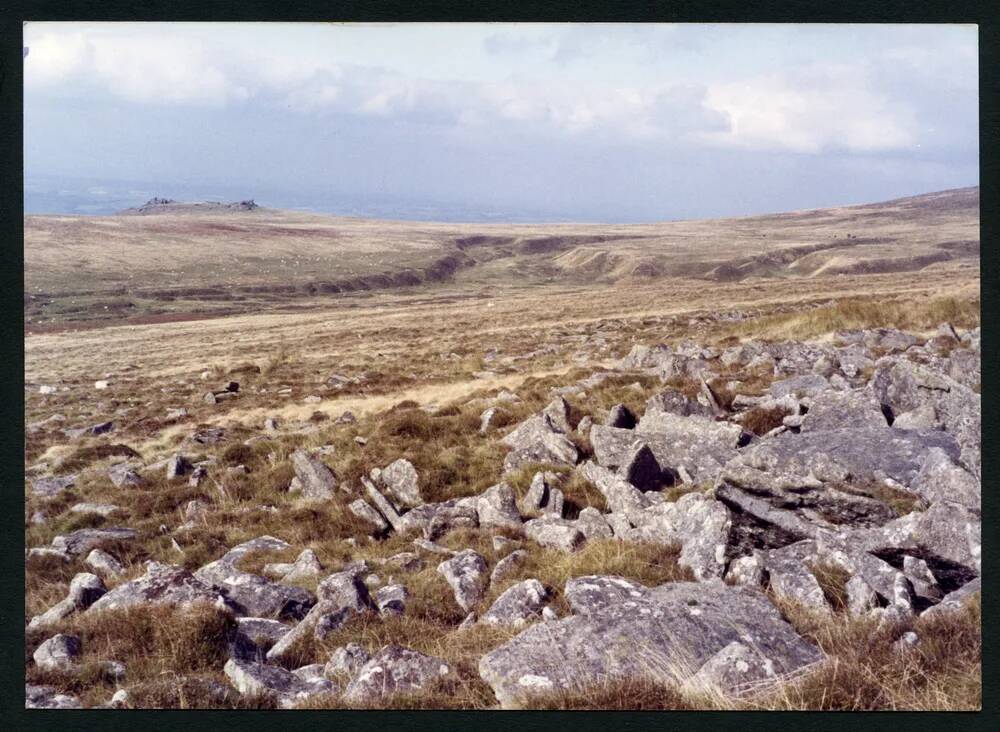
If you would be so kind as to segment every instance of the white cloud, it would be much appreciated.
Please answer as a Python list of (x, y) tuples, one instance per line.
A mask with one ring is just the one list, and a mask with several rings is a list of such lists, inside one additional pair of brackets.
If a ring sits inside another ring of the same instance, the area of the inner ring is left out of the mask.
[(705, 133), (702, 138), (713, 143), (751, 149), (787, 150), (803, 153), (817, 153), (830, 147), (858, 151), (896, 150), (912, 146), (916, 139), (912, 111), (904, 104), (891, 100), (874, 89), (862, 72), (852, 67), (812, 68), (793, 75), (774, 74), (732, 83), (713, 84), (708, 87), (706, 106), (729, 118), (728, 131)]

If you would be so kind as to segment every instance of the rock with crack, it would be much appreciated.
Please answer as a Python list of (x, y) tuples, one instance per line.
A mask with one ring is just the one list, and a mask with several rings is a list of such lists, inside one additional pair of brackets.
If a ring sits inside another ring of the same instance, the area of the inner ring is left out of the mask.
[(490, 487), (480, 495), (476, 501), (476, 508), (479, 526), (500, 528), (519, 529), (523, 523), (518, 511), (514, 491), (508, 483), (500, 483)]
[(952, 460), (945, 451), (938, 448), (933, 448), (927, 452), (919, 472), (908, 488), (930, 503), (945, 500), (961, 504), (973, 509), (979, 510), (981, 506), (981, 483), (976, 477)]
[(553, 472), (537, 472), (534, 476), (528, 490), (522, 500), (520, 506), (521, 511), (526, 514), (535, 515), (540, 511), (547, 509), (546, 512), (555, 513), (555, 491), (559, 490), (558, 486), (564, 478), (561, 474)]
[(586, 541), (586, 537), (575, 522), (550, 516), (544, 516), (524, 523), (523, 529), (526, 536), (541, 546), (564, 552), (573, 552), (583, 547)]
[(89, 612), (145, 605), (168, 605), (184, 607), (202, 603), (222, 606), (226, 604), (223, 596), (209, 585), (181, 567), (152, 562), (147, 562), (145, 574), (141, 577), (113, 588), (90, 606)]
[(672, 414), (679, 417), (688, 417), (692, 416), (710, 418), (714, 416), (712, 408), (681, 392), (671, 389), (655, 395), (646, 401), (644, 416), (653, 416), (659, 414)]
[(558, 396), (544, 408), (541, 414), (548, 417), (551, 423), (561, 432), (567, 434), (573, 430), (570, 421), (571, 407), (564, 397)]
[(75, 612), (86, 610), (108, 591), (103, 582), (98, 576), (88, 573), (79, 573), (71, 580), (67, 596), (44, 613), (32, 618), (28, 625), (28, 629), (36, 629), (57, 623)]
[(230, 659), (225, 665), (223, 670), (226, 676), (240, 694), (273, 699), (282, 708), (290, 708), (316, 695), (333, 692), (334, 688), (330, 682), (322, 678), (301, 676), (280, 667), (261, 663)]
[(649, 499), (636, 487), (609, 469), (588, 461), (577, 469), (579, 474), (598, 489), (604, 497), (609, 512), (622, 514), (629, 518), (639, 513), (650, 505)]
[(957, 458), (959, 453), (958, 445), (952, 437), (940, 431), (914, 432), (883, 426), (876, 427), (815, 430), (798, 434), (786, 432), (748, 447), (733, 463), (768, 472), (805, 476), (810, 475), (822, 482), (841, 483), (860, 480), (883, 480), (888, 477), (905, 487), (911, 484), (921, 469), (926, 451), (938, 447), (950, 457)]
[(354, 515), (372, 525), (377, 533), (388, 531), (391, 527), (382, 515), (363, 499), (359, 498), (349, 504), (348, 508)]
[(287, 550), (291, 545), (272, 537), (264, 536), (244, 543), (233, 548), (219, 559), (204, 566), (195, 572), (195, 576), (221, 593), (238, 614), (256, 617), (271, 617), (281, 619), (302, 619), (316, 602), (316, 598), (305, 589), (272, 582), (261, 576), (245, 572), (237, 568), (238, 562), (252, 552), (270, 552)]
[(934, 409), (938, 427), (954, 437), (960, 447), (960, 455), (949, 455), (955, 458), (975, 476), (981, 479), (981, 398), (979, 394), (943, 373), (901, 357), (885, 357), (877, 362), (871, 385), (877, 397), (894, 415), (906, 413), (921, 407), (930, 406)]
[(68, 671), (78, 664), (82, 651), (82, 645), (80, 639), (76, 636), (64, 634), (57, 634), (40, 644), (33, 654), (33, 659), (38, 668), (44, 671)]
[(318, 601), (301, 621), (278, 641), (268, 652), (266, 657), (269, 662), (280, 662), (291, 656), (295, 646), (310, 635), (320, 640), (356, 616), (375, 608), (367, 588), (359, 578), (358, 567), (332, 574), (320, 583), (317, 589)]
[(380, 471), (378, 481), (382, 487), (395, 501), (397, 505), (412, 508), (424, 503), (419, 490), (419, 477), (417, 471), (410, 461), (400, 458), (391, 463)]
[(393, 530), (399, 532), (403, 530), (402, 518), (396, 508), (378, 489), (373, 482), (362, 475), (361, 482), (374, 506)]
[(343, 697), (345, 701), (362, 706), (398, 694), (414, 693), (453, 675), (451, 667), (442, 660), (391, 643), (384, 647), (362, 666), (345, 690)]
[(236, 619), (237, 629), (231, 644), (231, 657), (260, 662), (265, 660), (267, 652), (293, 628), (283, 623), (269, 618), (261, 618), (245, 617)]
[(817, 579), (808, 566), (807, 561), (815, 552), (815, 542), (805, 541), (777, 549), (760, 552), (765, 580), (777, 597), (790, 601), (825, 614), (832, 614), (832, 610)]
[(371, 656), (364, 647), (356, 643), (350, 643), (345, 646), (338, 647), (332, 652), (324, 669), (324, 674), (328, 677), (349, 679), (355, 677), (362, 667), (370, 660)]
[(619, 577), (587, 576), (567, 581), (565, 595), (575, 615), (561, 620), (536, 623), (480, 660), (479, 674), (491, 686), (502, 708), (529, 706), (532, 694), (584, 690), (612, 678), (625, 680), (656, 679), (667, 669), (681, 682), (695, 675), (706, 662), (735, 641), (756, 649), (772, 666), (776, 676), (796, 671), (823, 659), (820, 650), (797, 634), (759, 590), (728, 586), (720, 582), (700, 583), (677, 582), (650, 588)]
[(485, 434), (495, 427), (505, 422), (509, 419), (510, 413), (502, 407), (494, 406), (488, 408), (481, 413), (480, 418), (480, 433)]
[(527, 579), (512, 586), (502, 593), (481, 618), (480, 622), (490, 625), (500, 625), (520, 627), (532, 620), (538, 618), (549, 596), (548, 592), (544, 585), (536, 579)]
[[(635, 431), (636, 437), (642, 439), (650, 448), (660, 466), (678, 471), (682, 469), (696, 481), (713, 481), (724, 465), (738, 454), (737, 448), (749, 439), (749, 435), (738, 425), (727, 422), (718, 422), (702, 417), (682, 417), (668, 413), (646, 413), (640, 420)], [(617, 462), (621, 465), (621, 457)]]
[(621, 537), (627, 540), (639, 540), (669, 545), (681, 545), (678, 564), (691, 570), (697, 580), (721, 578), (724, 572), (727, 558), (726, 553), (732, 521), (728, 510), (723, 503), (693, 491), (682, 496), (675, 502), (654, 505), (629, 518), (636, 527)]
[(888, 426), (877, 397), (871, 387), (846, 391), (825, 390), (813, 397), (808, 412), (802, 420), (801, 428), (802, 432), (819, 431), (846, 428), (871, 428), (876, 429)]
[(485, 595), (489, 579), (486, 561), (482, 556), (473, 550), (467, 549), (438, 565), (437, 570), (446, 580), (453, 591), (456, 601), (464, 611), (471, 612), (482, 600)]
[(512, 450), (505, 458), (503, 470), (505, 474), (513, 472), (530, 463), (547, 463), (557, 465), (575, 465), (579, 456), (577, 448), (562, 429), (554, 422), (549, 414), (543, 413), (532, 417), (519, 424), (515, 429), (503, 438), (501, 443)]
[(332, 470), (317, 458), (310, 455), (300, 448), (292, 453), (291, 460), (295, 475), (301, 486), (303, 498), (314, 500), (330, 500), (333, 496), (338, 484), (336, 476)]

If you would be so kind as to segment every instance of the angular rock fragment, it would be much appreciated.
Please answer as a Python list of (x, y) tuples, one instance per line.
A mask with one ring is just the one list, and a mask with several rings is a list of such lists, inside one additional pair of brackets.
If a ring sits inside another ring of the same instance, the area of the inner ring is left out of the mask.
[(303, 497), (313, 500), (328, 500), (333, 498), (338, 482), (334, 472), (318, 459), (301, 450), (297, 450), (291, 454), (291, 461), (295, 474), (301, 485)]
[(535, 579), (528, 579), (514, 585), (502, 593), (481, 618), (481, 622), (491, 625), (507, 625), (518, 627), (540, 616), (541, 610), (549, 596), (548, 592), (542, 583)]
[(29, 623), (28, 628), (34, 629), (57, 623), (75, 612), (85, 610), (105, 594), (107, 590), (102, 580), (95, 575), (88, 573), (80, 573), (75, 576), (70, 583), (68, 594), (63, 600), (53, 606), (43, 614), (33, 617)]
[(47, 671), (70, 670), (77, 662), (82, 653), (82, 645), (80, 640), (77, 636), (62, 634), (58, 634), (41, 643), (33, 654), (33, 660), (40, 669)]
[(211, 587), (183, 568), (148, 561), (146, 573), (141, 577), (113, 588), (99, 599), (89, 608), (88, 612), (150, 604), (162, 604), (180, 606), (189, 606), (196, 603), (206, 603), (215, 605), (224, 604), (223, 597)]
[(418, 486), (419, 476), (413, 465), (407, 460), (401, 458), (391, 463), (380, 472), (379, 482), (389, 494), (399, 505), (411, 508), (421, 505), (423, 501)]
[(278, 666), (236, 659), (231, 659), (225, 663), (223, 672), (240, 694), (274, 699), (281, 708), (289, 708), (316, 695), (330, 692), (335, 689), (330, 682), (321, 678), (305, 678)]
[(449, 665), (440, 659), (433, 657), (396, 645), (389, 645), (384, 647), (367, 662), (361, 668), (345, 690), (343, 699), (352, 703), (363, 705), (396, 694), (417, 692), (440, 679), (450, 676), (453, 672)]
[(484, 597), (489, 577), (485, 559), (479, 554), (472, 550), (465, 550), (448, 560), (439, 564), (437, 570), (446, 580), (453, 590), (456, 601), (464, 611), (469, 612), (473, 610)]
[(507, 483), (500, 483), (490, 487), (477, 498), (476, 505), (479, 525), (487, 527), (519, 529), (523, 522), (517, 509), (515, 494), (513, 490)]
[(551, 516), (546, 516), (525, 522), (523, 526), (524, 532), (527, 537), (544, 547), (566, 552), (572, 552), (581, 548), (586, 541), (586, 537), (577, 525), (573, 522)]

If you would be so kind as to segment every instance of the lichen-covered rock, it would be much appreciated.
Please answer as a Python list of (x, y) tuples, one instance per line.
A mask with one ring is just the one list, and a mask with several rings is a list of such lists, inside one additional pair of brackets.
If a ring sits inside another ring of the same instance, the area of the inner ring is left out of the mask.
[(523, 528), (526, 536), (543, 547), (550, 548), (565, 552), (572, 552), (581, 548), (586, 541), (586, 537), (574, 522), (550, 516), (546, 516), (523, 523)]
[(412, 508), (421, 505), (423, 501), (419, 488), (419, 477), (417, 471), (410, 461), (400, 458), (383, 468), (379, 476), (379, 482), (395, 501), (400, 505)]
[(738, 695), (755, 690), (764, 684), (775, 680), (776, 674), (773, 662), (754, 647), (739, 641), (733, 641), (708, 659), (701, 667), (684, 685), (698, 691), (721, 691), (725, 693)]
[(349, 504), (348, 508), (354, 515), (370, 524), (375, 528), (376, 532), (380, 532), (389, 531), (390, 525), (382, 515), (363, 499), (359, 498)]
[(981, 483), (975, 476), (960, 466), (939, 448), (932, 448), (927, 452), (920, 470), (909, 487), (929, 503), (945, 500), (961, 504), (977, 510), (981, 507)]
[(94, 570), (110, 577), (117, 577), (124, 573), (125, 570), (123, 566), (115, 557), (101, 549), (93, 549), (87, 556), (85, 563)]
[(197, 578), (217, 590), (240, 615), (259, 617), (271, 617), (279, 619), (302, 619), (317, 600), (312, 593), (302, 588), (272, 582), (261, 576), (239, 570), (236, 565), (243, 557), (252, 552), (281, 551), (291, 548), (288, 544), (272, 537), (264, 536), (238, 545), (217, 560), (206, 565), (195, 572)]
[(327, 500), (331, 499), (338, 484), (336, 476), (332, 470), (321, 461), (302, 450), (295, 450), (291, 456), (291, 460), (295, 475), (301, 485), (302, 494), (305, 498), (315, 500)]
[(374, 601), (379, 611), (383, 615), (400, 615), (404, 614), (406, 604), (409, 594), (405, 586), (398, 584), (391, 584), (378, 588), (374, 594)]
[(99, 547), (106, 542), (134, 540), (138, 535), (134, 529), (114, 527), (116, 528), (103, 528), (79, 529), (67, 535), (62, 535), (54, 537), (51, 544), (53, 548), (74, 556), (81, 555)]
[(476, 502), (479, 526), (488, 527), (520, 529), (522, 521), (516, 505), (516, 497), (512, 488), (506, 483), (500, 483), (490, 487), (479, 496)]
[(638, 441), (631, 445), (621, 457), (621, 464), (618, 469), (618, 475), (643, 492), (657, 490), (663, 485), (663, 471), (656, 458), (649, 446)]
[(633, 429), (637, 422), (636, 416), (628, 407), (623, 404), (617, 404), (610, 409), (604, 423), (606, 426), (611, 427), (625, 429)]
[(845, 391), (825, 390), (814, 396), (808, 412), (802, 420), (801, 428), (803, 432), (847, 428), (879, 428), (887, 426), (887, 421), (876, 396), (870, 388)]
[(80, 640), (77, 636), (62, 634), (58, 634), (41, 643), (33, 654), (33, 660), (40, 669), (47, 671), (69, 670), (78, 663), (78, 660), (82, 653), (82, 645)]
[(511, 449), (504, 462), (504, 473), (513, 472), (532, 462), (574, 466), (577, 463), (579, 453), (574, 443), (566, 436), (565, 431), (555, 424), (549, 414), (541, 414), (527, 419), (502, 439), (502, 443)]
[(515, 550), (497, 562), (491, 574), (490, 581), (491, 585), (495, 585), (516, 571), (518, 567), (524, 564), (528, 558), (528, 553), (524, 550)]
[(274, 699), (281, 708), (289, 708), (316, 695), (334, 691), (333, 685), (325, 679), (313, 676), (299, 675), (277, 666), (231, 658), (225, 665), (223, 670), (226, 676), (240, 694)]
[(345, 646), (339, 647), (332, 652), (324, 669), (324, 674), (328, 677), (340, 677), (353, 678), (370, 659), (370, 655), (364, 647), (356, 643), (350, 643)]
[(575, 614), (571, 617), (534, 624), (480, 660), (480, 675), (490, 686), (504, 709), (529, 704), (532, 693), (552, 693), (605, 683), (608, 678), (631, 679), (655, 678), (658, 669), (670, 668), (682, 681), (694, 675), (711, 658), (735, 641), (754, 648), (771, 663), (776, 675), (786, 674), (822, 659), (820, 650), (796, 634), (759, 590), (726, 586), (721, 581), (706, 583), (669, 583), (652, 589), (619, 577), (579, 577), (567, 582), (565, 596)]
[(162, 604), (178, 606), (187, 606), (198, 603), (224, 604), (224, 599), (221, 594), (186, 570), (180, 567), (151, 562), (146, 565), (146, 572), (143, 576), (114, 588), (101, 597), (89, 608), (89, 612), (151, 604)]
[(389, 645), (384, 647), (363, 665), (344, 692), (344, 700), (356, 704), (364, 705), (396, 694), (417, 692), (429, 685), (453, 674), (451, 667), (442, 660), (396, 645)]
[(472, 550), (465, 550), (438, 565), (437, 571), (444, 577), (453, 590), (456, 601), (464, 611), (470, 612), (483, 600), (489, 579), (486, 561), (481, 555)]
[(54, 687), (25, 684), (25, 709), (79, 709), (83, 707), (76, 696), (59, 693)]
[(536, 579), (528, 579), (514, 585), (503, 592), (481, 618), (481, 622), (492, 625), (507, 625), (518, 627), (540, 616), (541, 610), (549, 595), (544, 585)]

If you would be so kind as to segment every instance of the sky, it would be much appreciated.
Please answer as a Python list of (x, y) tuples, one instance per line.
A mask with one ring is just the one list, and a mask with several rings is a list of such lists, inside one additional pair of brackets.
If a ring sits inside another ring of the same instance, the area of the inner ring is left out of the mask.
[(978, 184), (978, 51), (975, 25), (500, 24), (32, 23), (24, 25), (25, 209), (30, 212), (105, 213), (155, 195), (173, 198), (255, 199), (263, 205), (378, 217), (456, 220), (641, 222), (750, 214), (858, 203)]

